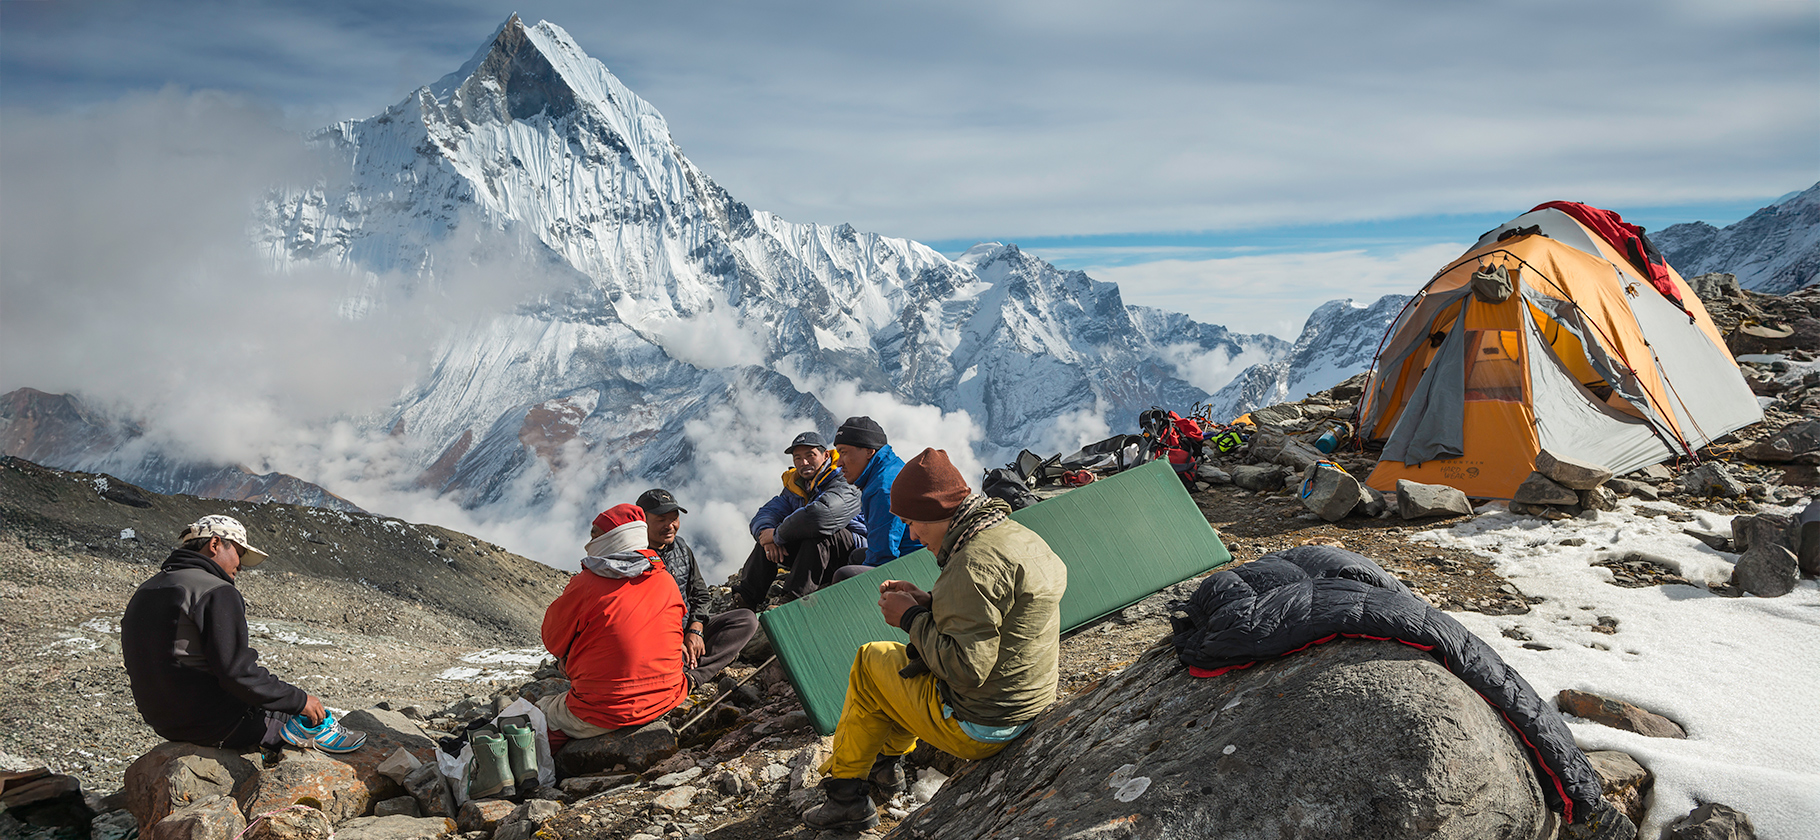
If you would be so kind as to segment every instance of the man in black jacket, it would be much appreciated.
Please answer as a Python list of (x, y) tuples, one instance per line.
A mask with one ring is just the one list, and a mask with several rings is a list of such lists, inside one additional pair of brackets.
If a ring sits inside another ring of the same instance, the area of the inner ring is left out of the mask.
[(648, 546), (658, 552), (665, 567), (675, 579), (686, 606), (684, 646), (683, 652), (686, 676), (691, 690), (713, 679), (734, 660), (756, 632), (758, 626), (756, 616), (751, 610), (737, 608), (710, 616), (707, 611), (711, 597), (691, 548), (680, 536), (680, 515), (687, 512), (669, 491), (659, 488), (646, 491), (636, 502), (646, 515)]
[(146, 724), (165, 739), (218, 747), (278, 746), (285, 723), (294, 715), (306, 719), (313, 728), (327, 715), (320, 699), (282, 681), (258, 664), (258, 652), (249, 647), (245, 602), (233, 581), (240, 570), (258, 565), (268, 556), (248, 543), (244, 526), (230, 516), (208, 515), (187, 527), (159, 572), (139, 587), (124, 611), (121, 634), (125, 666), (137, 707)]

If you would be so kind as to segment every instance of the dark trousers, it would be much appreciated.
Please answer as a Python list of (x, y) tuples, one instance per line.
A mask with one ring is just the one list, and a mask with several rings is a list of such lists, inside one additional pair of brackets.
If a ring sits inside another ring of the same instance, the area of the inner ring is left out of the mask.
[(285, 713), (255, 709), (250, 709), (238, 724), (217, 746), (225, 748), (272, 747), (280, 746), (284, 743), (281, 734), (282, 728), (291, 716)]
[(704, 626), (703, 635), (705, 651), (697, 660), (696, 667), (685, 672), (692, 687), (702, 685), (714, 680), (724, 668), (732, 662), (755, 634), (758, 628), (756, 613), (747, 609), (732, 609), (710, 617)]
[[(848, 564), (851, 556), (857, 549), (863, 552), (865, 542), (843, 527), (832, 535), (815, 540), (803, 541), (784, 547), (785, 566), (789, 571), (785, 586), (785, 596), (792, 597), (808, 594), (832, 582), (835, 569)], [(778, 565), (768, 561), (762, 546), (756, 543), (742, 570), (740, 583), (735, 591), (747, 606), (754, 608), (761, 606), (772, 583), (778, 576)]]

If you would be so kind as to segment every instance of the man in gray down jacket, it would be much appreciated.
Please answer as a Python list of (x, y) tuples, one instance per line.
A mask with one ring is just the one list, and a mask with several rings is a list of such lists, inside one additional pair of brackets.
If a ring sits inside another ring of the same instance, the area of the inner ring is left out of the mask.
[(688, 513), (668, 490), (655, 488), (642, 493), (636, 504), (645, 512), (648, 529), (648, 547), (658, 552), (665, 568), (676, 581), (686, 607), (683, 657), (686, 677), (691, 691), (718, 676), (738, 655), (755, 634), (758, 627), (756, 616), (751, 610), (737, 608), (710, 615), (708, 609), (711, 596), (690, 546), (679, 534), (681, 514)]
[[(860, 514), (861, 492), (840, 474), (838, 454), (830, 450), (816, 431), (799, 434), (785, 451), (792, 457), (793, 467), (782, 474), (783, 490), (762, 506), (749, 524), (756, 543), (743, 568), (735, 592), (739, 604), (758, 611), (769, 597), (789, 600), (831, 583), (835, 569), (864, 561), (867, 528)], [(789, 572), (780, 579), (779, 567)]]

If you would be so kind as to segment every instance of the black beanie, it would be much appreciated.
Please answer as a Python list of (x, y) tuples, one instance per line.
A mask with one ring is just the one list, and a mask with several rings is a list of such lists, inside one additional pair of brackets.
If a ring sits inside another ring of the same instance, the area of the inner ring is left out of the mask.
[(887, 437), (882, 427), (868, 416), (855, 416), (847, 419), (837, 430), (834, 440), (835, 445), (848, 445), (877, 451), (887, 445)]

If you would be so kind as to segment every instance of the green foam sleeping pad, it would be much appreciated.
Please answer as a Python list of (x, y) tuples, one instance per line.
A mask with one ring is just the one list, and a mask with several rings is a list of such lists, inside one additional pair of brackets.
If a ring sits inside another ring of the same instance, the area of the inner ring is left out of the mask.
[[(1156, 461), (1095, 482), (1013, 513), (1012, 518), (1041, 535), (1068, 567), (1069, 586), (1060, 606), (1063, 633), (1137, 602), (1173, 584), (1228, 564), (1232, 557), (1167, 463)], [(763, 626), (816, 731), (831, 735), (844, 704), (850, 668), (857, 648), (870, 641), (909, 641), (902, 631), (885, 623), (877, 605), (879, 582), (889, 579), (907, 580), (928, 591), (940, 572), (931, 552), (924, 549), (761, 614)]]

